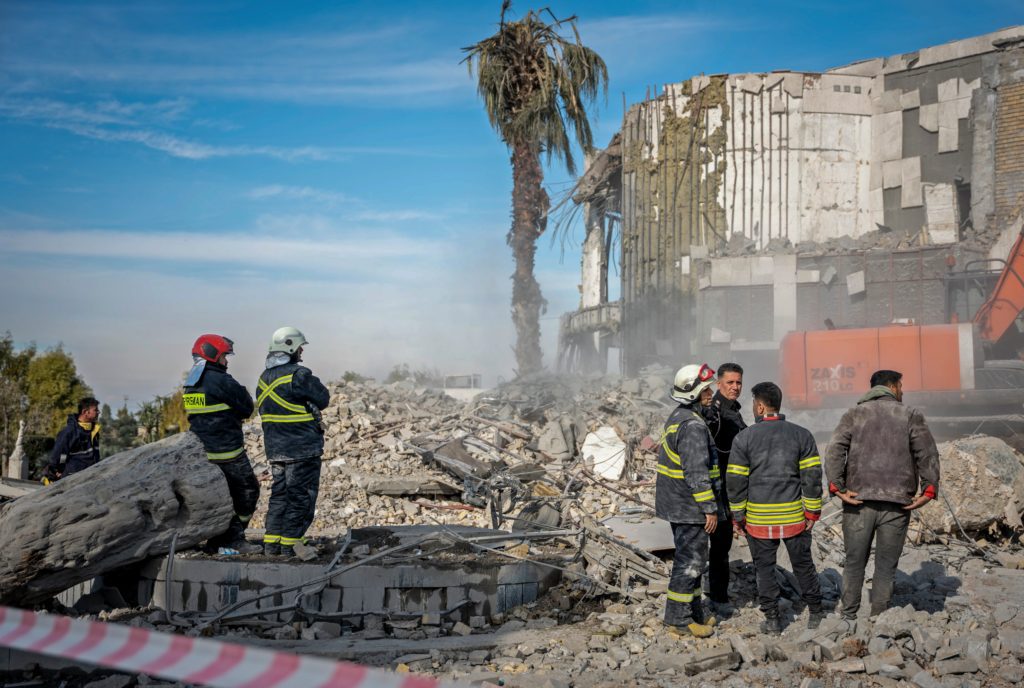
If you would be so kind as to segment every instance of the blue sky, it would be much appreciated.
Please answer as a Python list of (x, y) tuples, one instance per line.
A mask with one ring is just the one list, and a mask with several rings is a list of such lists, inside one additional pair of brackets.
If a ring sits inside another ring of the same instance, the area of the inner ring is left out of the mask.
[[(459, 49), (495, 31), (500, 2), (105, 3), (4, 0), (0, 5), (0, 267), (6, 292), (0, 307), (0, 329), (45, 347), (62, 341), (102, 399), (135, 401), (172, 390), (189, 364), (188, 350), (194, 337), (205, 331), (223, 332), (237, 341), (233, 370), (251, 387), (271, 331), (285, 323), (301, 327), (311, 341), (306, 361), (326, 379), (351, 369), (381, 376), (399, 361), (453, 373), (484, 372), (487, 383), (511, 374), (513, 333), (509, 320), (511, 258), (505, 244), (511, 183), (507, 152), (488, 125)], [(578, 15), (582, 39), (606, 58), (611, 78), (608, 100), (595, 110), (595, 140), (603, 146), (618, 127), (625, 101), (636, 102), (651, 87), (699, 74), (784, 69), (816, 71), (866, 58), (895, 54), (1024, 23), (1024, 6), (1017, 0), (962, 2), (554, 2), (549, 4), (559, 16)], [(553, 363), (557, 316), (578, 302), (578, 229), (565, 246), (542, 236), (536, 271), (550, 306), (543, 324), (547, 363)], [(557, 165), (546, 176), (554, 197), (572, 182)]]

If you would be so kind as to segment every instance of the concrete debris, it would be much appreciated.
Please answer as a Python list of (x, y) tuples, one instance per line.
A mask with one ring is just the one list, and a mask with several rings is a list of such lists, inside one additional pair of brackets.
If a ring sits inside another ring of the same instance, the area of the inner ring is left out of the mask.
[(978, 533), (998, 523), (1018, 528), (1022, 526), (1020, 514), (1024, 509), (1024, 467), (1021, 455), (1002, 440), (994, 437), (978, 436), (943, 443), (940, 447), (940, 463), (943, 475), (952, 477), (942, 481), (942, 494), (944, 498), (927, 505), (918, 512), (926, 527), (938, 533), (956, 533), (960, 527), (970, 533)]
[(612, 426), (603, 426), (592, 432), (587, 434), (582, 446), (582, 455), (587, 467), (601, 477), (610, 480), (617, 480), (622, 477), (626, 467), (626, 453), (627, 445), (618, 435)]
[[(720, 621), (713, 638), (681, 640), (666, 633), (661, 621), (671, 554), (671, 530), (653, 517), (657, 440), (670, 404), (667, 399), (672, 370), (652, 368), (633, 379), (540, 377), (505, 385), (466, 404), (409, 384), (335, 383), (325, 418), (327, 441), (317, 511), (305, 562), (264, 561), (261, 556), (237, 557), (270, 575), (305, 581), (301, 594), (287, 588), (269, 592), (261, 604), (234, 610), (224, 588), (203, 588), (219, 617), (145, 606), (108, 609), (118, 603), (102, 590), (87, 600), (106, 604), (87, 610), (100, 618), (147, 628), (227, 635), (235, 640), (456, 679), (514, 686), (713, 685), (736, 686), (958, 686), (1021, 682), (1024, 670), (1024, 556), (1006, 504), (1020, 504), (1021, 456), (1000, 440), (978, 436), (941, 445), (944, 493), (960, 526), (941, 499), (919, 512), (897, 574), (892, 609), (851, 623), (832, 614), (815, 630), (806, 629), (807, 615), (781, 549), (779, 573), (785, 629), (778, 639), (760, 635), (754, 572), (745, 541), (736, 540), (732, 549), (730, 596), (736, 612)], [(561, 578), (533, 593), (527, 584), (483, 586), (460, 603), (447, 582), (403, 589), (412, 578), (443, 570), (458, 580), (474, 578), (490, 558), (509, 566), (534, 565)], [(814, 554), (826, 608), (838, 606), (844, 557), (839, 504), (831, 499), (814, 531)], [(258, 422), (247, 427), (247, 449), (262, 480), (270, 479)], [(339, 586), (346, 576), (383, 578), (394, 576), (377, 597)], [(614, 471), (603, 471), (610, 445), (623, 459)], [(159, 590), (164, 566), (157, 562), (149, 586)], [(188, 565), (206, 563), (202, 554), (179, 554)], [(316, 605), (331, 600), (340, 612), (321, 613)], [(264, 503), (250, 525), (257, 533), (262, 526)]]

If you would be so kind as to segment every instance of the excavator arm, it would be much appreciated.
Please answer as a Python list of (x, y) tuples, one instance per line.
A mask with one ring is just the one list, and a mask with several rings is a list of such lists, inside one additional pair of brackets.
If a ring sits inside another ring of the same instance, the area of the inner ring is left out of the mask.
[(1024, 308), (1024, 231), (1014, 243), (991, 294), (987, 300), (978, 310), (973, 320), (978, 326), (980, 335), (983, 340), (993, 343), (998, 341), (1008, 330)]

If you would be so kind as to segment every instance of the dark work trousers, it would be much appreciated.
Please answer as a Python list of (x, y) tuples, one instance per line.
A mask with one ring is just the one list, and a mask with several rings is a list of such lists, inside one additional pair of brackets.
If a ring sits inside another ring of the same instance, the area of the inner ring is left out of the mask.
[[(781, 539), (761, 539), (752, 537), (748, 533), (747, 540), (755, 568), (757, 589), (760, 607), (765, 616), (771, 618), (778, 616), (778, 601), (780, 589), (776, 574), (777, 551)], [(820, 612), (822, 608), (822, 600), (818, 578), (811, 552), (812, 532), (806, 530), (798, 535), (783, 539), (796, 577), (801, 590), (802, 599), (811, 611)]]
[(244, 539), (244, 531), (256, 507), (259, 496), (259, 484), (246, 453), (242, 453), (238, 458), (224, 461), (210, 461), (220, 468), (226, 480), (234, 509), (234, 514), (227, 530), (209, 541), (212, 546), (220, 546), (229, 545)]
[(855, 618), (859, 612), (866, 567), (873, 541), (875, 548), (875, 565), (870, 595), (871, 615), (877, 615), (888, 608), (893, 592), (895, 573), (903, 548), (912, 512), (903, 509), (902, 505), (890, 502), (866, 501), (858, 506), (843, 504), (843, 535), (846, 554), (843, 577), (842, 613), (845, 618)]
[(709, 537), (703, 525), (671, 523), (675, 546), (673, 564), (669, 582), (664, 620), (666, 624), (683, 627), (694, 621), (703, 621), (704, 617), (701, 595), (701, 579), (708, 560)]
[(725, 603), (729, 601), (728, 590), (730, 577), (729, 560), (729, 554), (733, 540), (733, 528), (732, 521), (720, 519), (714, 533), (710, 535), (709, 572), (709, 597), (713, 602)]
[(271, 467), (273, 480), (266, 521), (266, 531), (265, 542), (278, 542), (283, 546), (292, 546), (302, 541), (303, 537), (313, 520), (318, 493), (321, 467), (321, 457), (317, 456), (286, 462), (271, 461)]

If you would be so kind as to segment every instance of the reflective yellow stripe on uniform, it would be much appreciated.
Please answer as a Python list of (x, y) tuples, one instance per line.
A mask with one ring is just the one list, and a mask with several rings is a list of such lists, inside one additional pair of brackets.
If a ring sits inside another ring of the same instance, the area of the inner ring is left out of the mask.
[(269, 544), (279, 544), (282, 539), (280, 535), (265, 534), (263, 540), (264, 543)]
[(269, 396), (275, 403), (288, 410), (298, 413), (302, 413), (306, 411), (304, 407), (287, 401), (282, 398), (274, 391), (278, 386), (291, 382), (293, 377), (292, 375), (287, 375), (275, 380), (268, 386), (261, 378), (258, 382), (258, 387), (262, 391), (257, 400), (257, 405), (261, 405), (264, 400)]
[(727, 473), (732, 474), (744, 476), (748, 476), (750, 472), (749, 466), (734, 464), (727, 464)]
[(798, 523), (804, 520), (803, 507), (802, 501), (784, 503), (761, 503), (747, 502), (747, 521), (752, 525), (784, 525)]
[(238, 449), (225, 452), (221, 452), (217, 453), (207, 452), (207, 459), (213, 461), (223, 461), (236, 458), (244, 452), (244, 447)]
[(817, 511), (821, 509), (823, 504), (822, 499), (818, 498), (808, 498), (804, 497), (802, 501), (804, 509), (811, 511)]
[(799, 469), (801, 470), (813, 467), (820, 466), (821, 462), (820, 456), (812, 456), (800, 460), (799, 465)]
[(191, 393), (189, 394), (183, 394), (183, 404), (187, 415), (202, 414), (230, 410), (230, 408), (227, 404), (223, 403), (211, 405), (206, 405), (206, 397), (205, 393)]
[(681, 465), (680, 456), (670, 448), (668, 442), (668, 436), (677, 431), (679, 424), (675, 424), (667, 427), (664, 431), (661, 438), (661, 445), (669, 459), (673, 461), (676, 465)]
[(670, 588), (667, 593), (669, 600), (682, 603), (690, 603), (702, 596), (702, 588), (697, 588), (689, 593), (683, 593), (672, 591)]
[(313, 421), (314, 419), (313, 415), (309, 413), (305, 413), (301, 414), (292, 415), (276, 414), (261, 414), (262, 420), (265, 423), (285, 423), (298, 422)]
[(705, 502), (710, 501), (714, 499), (714, 494), (712, 490), (707, 490), (705, 491), (693, 493), (694, 499), (698, 502)]
[(729, 506), (731, 510), (746, 510), (748, 502), (744, 500), (740, 502), (730, 502)]
[(293, 546), (296, 544), (305, 544), (306, 541), (304, 537), (293, 538), (289, 537), (281, 536), (280, 539), (280, 544), (283, 546)]
[(657, 468), (657, 472), (662, 475), (664, 475), (669, 478), (678, 479), (684, 479), (684, 474), (683, 470), (679, 469), (673, 469), (660, 465)]
[(712, 466), (709, 472), (709, 478), (720, 478), (720, 468), (717, 464)]

